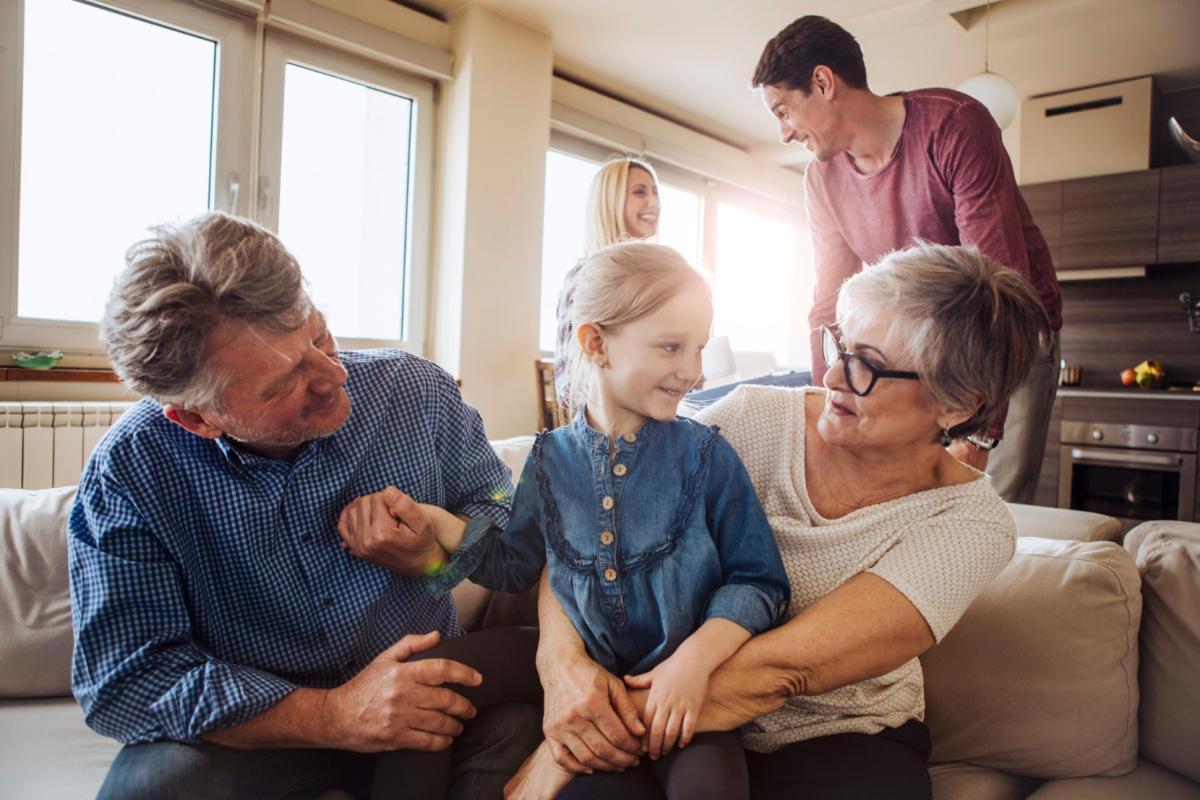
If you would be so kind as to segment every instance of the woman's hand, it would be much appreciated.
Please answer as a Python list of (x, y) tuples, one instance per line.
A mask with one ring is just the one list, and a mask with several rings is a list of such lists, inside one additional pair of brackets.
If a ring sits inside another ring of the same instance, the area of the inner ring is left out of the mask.
[(619, 770), (635, 765), (642, 752), (641, 739), (647, 732), (639, 718), (638, 712), (621, 681), (583, 654), (576, 655), (549, 661), (541, 671), (544, 693), (544, 732), (555, 761), (563, 768), (577, 774), (590, 773), (595, 770), (608, 771)]
[(646, 673), (626, 677), (625, 682), (634, 689), (649, 689), (642, 718), (649, 731), (647, 742), (648, 755), (655, 760), (672, 752), (676, 745), (686, 747), (693, 738), (708, 689), (710, 665), (689, 657), (687, 652), (681, 649)]

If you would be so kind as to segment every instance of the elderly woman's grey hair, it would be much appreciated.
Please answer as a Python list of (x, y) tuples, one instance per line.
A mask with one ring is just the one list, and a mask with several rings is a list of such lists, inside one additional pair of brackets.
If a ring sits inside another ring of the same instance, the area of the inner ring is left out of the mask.
[(1035, 364), (1049, 352), (1053, 329), (1036, 290), (1018, 273), (986, 257), (975, 248), (918, 242), (914, 247), (892, 253), (847, 281), (842, 287), (837, 304), (837, 318), (848, 323), (856, 317), (887, 313), (904, 337), (906, 356), (920, 376), (927, 403), (938, 409), (974, 412), (969, 419), (947, 431), (955, 439), (986, 430)]
[(312, 307), (299, 264), (274, 234), (253, 222), (220, 212), (210, 212), (180, 223), (162, 225), (151, 229), (151, 236), (133, 245), (126, 254), (126, 267), (115, 282), (100, 324), (100, 335), (115, 371), (130, 388), (157, 400), (195, 410), (221, 410), (221, 397), (228, 377), (209, 367), (209, 336), (221, 323), (236, 322), (284, 333), (298, 329), (306, 320)]

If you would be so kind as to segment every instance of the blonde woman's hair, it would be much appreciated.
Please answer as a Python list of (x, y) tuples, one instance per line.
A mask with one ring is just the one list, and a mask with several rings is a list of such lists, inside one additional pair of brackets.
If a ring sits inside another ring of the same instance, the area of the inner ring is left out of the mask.
[[(692, 267), (677, 251), (664, 245), (631, 240), (607, 246), (586, 257), (581, 267), (570, 312), (572, 330), (577, 332), (582, 325), (589, 323), (611, 332), (655, 312), (681, 291), (692, 285), (705, 287), (711, 300), (711, 289), (705, 275)], [(577, 333), (569, 340), (563, 391), (569, 412), (576, 413), (587, 400), (593, 366), (584, 356)]]
[(591, 254), (606, 246), (631, 238), (624, 221), (625, 203), (628, 187), (629, 170), (634, 167), (645, 170), (658, 187), (658, 180), (653, 167), (646, 161), (632, 157), (613, 158), (603, 165), (593, 179), (589, 189), (586, 214), (585, 254)]
[(1037, 293), (1021, 274), (982, 255), (976, 248), (918, 242), (916, 246), (886, 255), (881, 261), (847, 280), (840, 290), (836, 309), (839, 321), (869, 320), (878, 313), (890, 314), (894, 328), (903, 333), (905, 354), (918, 373), (927, 402), (939, 409), (974, 412), (969, 419), (947, 431), (952, 439), (987, 430), (1003, 406), (1039, 360), (1046, 357), (1052, 344), (1052, 326)]

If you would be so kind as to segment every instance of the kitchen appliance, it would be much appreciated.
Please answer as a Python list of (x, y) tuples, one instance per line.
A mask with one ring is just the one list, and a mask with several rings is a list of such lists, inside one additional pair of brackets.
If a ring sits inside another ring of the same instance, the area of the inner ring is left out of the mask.
[(1061, 423), (1060, 454), (1059, 507), (1095, 512), (1119, 518), (1129, 526), (1145, 520), (1166, 519), (1194, 521), (1198, 433), (1196, 428), (1069, 421)]

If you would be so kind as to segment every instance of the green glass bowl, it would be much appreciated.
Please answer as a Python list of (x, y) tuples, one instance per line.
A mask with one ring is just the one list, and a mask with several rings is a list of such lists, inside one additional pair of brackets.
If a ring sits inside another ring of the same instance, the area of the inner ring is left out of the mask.
[(31, 354), (24, 352), (12, 354), (11, 358), (18, 367), (29, 369), (47, 370), (55, 366), (63, 357), (63, 353), (59, 351), (41, 352)]

